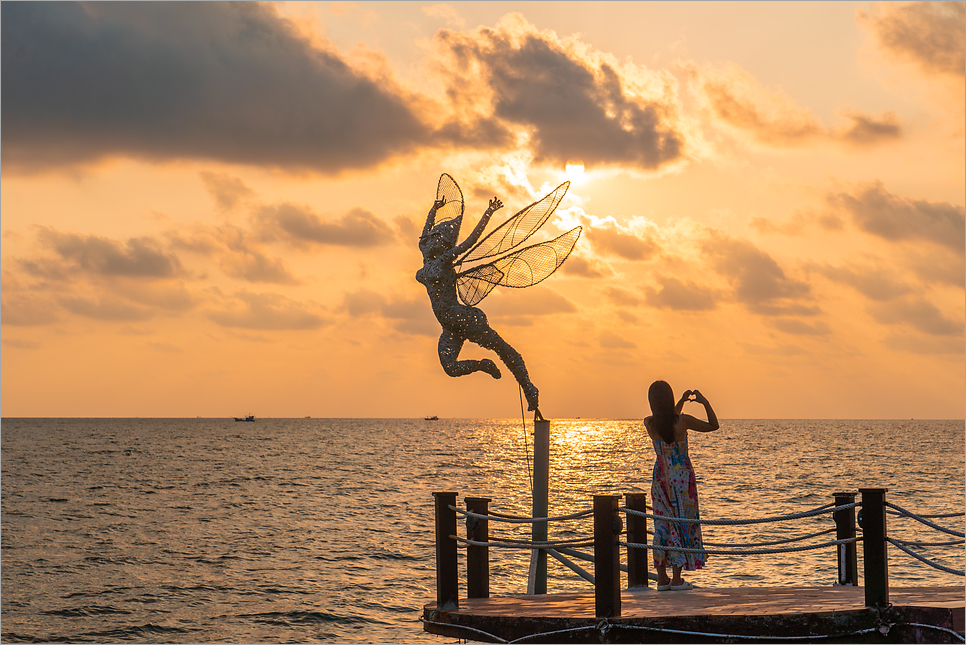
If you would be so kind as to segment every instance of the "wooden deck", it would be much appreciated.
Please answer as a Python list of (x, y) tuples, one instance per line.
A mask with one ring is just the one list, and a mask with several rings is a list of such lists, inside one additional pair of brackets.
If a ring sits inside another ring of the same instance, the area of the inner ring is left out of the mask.
[[(863, 587), (828, 587), (732, 588), (710, 588), (681, 592), (659, 592), (652, 588), (621, 592), (621, 617), (609, 619), (603, 626), (595, 617), (594, 591), (533, 596), (520, 595), (485, 599), (460, 599), (460, 609), (437, 611), (435, 602), (424, 607), (424, 630), (434, 634), (480, 641), (495, 641), (484, 634), (491, 634), (505, 641), (550, 632), (546, 637), (527, 638), (525, 643), (552, 642), (753, 642), (746, 638), (727, 638), (661, 631), (657, 629), (739, 636), (815, 636), (815, 642), (963, 642), (954, 635), (940, 630), (909, 625), (915, 623), (940, 627), (963, 634), (966, 599), (963, 586), (891, 588), (890, 595), (891, 606), (882, 613), (865, 607)], [(804, 638), (790, 642), (813, 642)]]

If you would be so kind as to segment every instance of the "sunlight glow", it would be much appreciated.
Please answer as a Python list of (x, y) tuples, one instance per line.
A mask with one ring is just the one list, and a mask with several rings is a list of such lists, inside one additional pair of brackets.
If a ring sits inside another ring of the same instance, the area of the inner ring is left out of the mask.
[(567, 163), (565, 168), (567, 179), (574, 183), (581, 178), (584, 172), (584, 166), (582, 162), (578, 161), (571, 161)]

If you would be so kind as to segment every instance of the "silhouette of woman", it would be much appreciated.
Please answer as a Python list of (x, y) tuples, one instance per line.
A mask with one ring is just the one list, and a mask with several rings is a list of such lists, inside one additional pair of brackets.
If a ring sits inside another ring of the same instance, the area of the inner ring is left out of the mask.
[[(649, 387), (648, 398), (652, 414), (644, 419), (644, 424), (656, 454), (651, 491), (652, 504), (655, 515), (688, 519), (700, 519), (694, 470), (688, 454), (688, 431), (710, 432), (719, 429), (718, 420), (708, 400), (697, 390), (687, 390), (675, 405), (672, 387), (666, 381), (656, 381)], [(658, 590), (688, 590), (693, 586), (681, 577), (682, 570), (692, 571), (703, 567), (707, 554), (654, 549), (653, 559), (658, 575)], [(703, 549), (700, 524), (656, 520), (652, 546)], [(681, 411), (688, 400), (699, 402), (704, 406), (708, 421), (702, 421)], [(672, 577), (668, 577), (666, 570), (668, 562), (672, 567)]]

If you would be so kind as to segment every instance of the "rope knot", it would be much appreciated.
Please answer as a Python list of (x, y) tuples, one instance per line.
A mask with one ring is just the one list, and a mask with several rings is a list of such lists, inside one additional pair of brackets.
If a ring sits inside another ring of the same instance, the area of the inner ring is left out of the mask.
[(609, 622), (607, 618), (603, 618), (602, 620), (597, 623), (596, 628), (600, 633), (602, 638), (606, 635), (606, 633), (610, 630), (612, 626)]

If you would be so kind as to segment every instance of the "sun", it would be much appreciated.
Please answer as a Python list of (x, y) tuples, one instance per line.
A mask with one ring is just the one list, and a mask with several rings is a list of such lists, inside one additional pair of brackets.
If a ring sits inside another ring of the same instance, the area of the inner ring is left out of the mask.
[(565, 172), (568, 179), (569, 180), (574, 183), (582, 177), (584, 172), (584, 164), (580, 161), (568, 161), (565, 167)]

